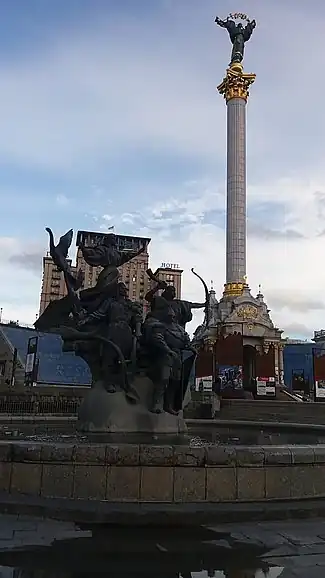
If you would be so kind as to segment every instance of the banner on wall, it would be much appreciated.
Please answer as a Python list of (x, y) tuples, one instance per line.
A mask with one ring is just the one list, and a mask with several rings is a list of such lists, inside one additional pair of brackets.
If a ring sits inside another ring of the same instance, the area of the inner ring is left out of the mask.
[(213, 376), (211, 375), (209, 376), (208, 376), (196, 378), (195, 385), (195, 387), (196, 391), (203, 392), (212, 391)]
[(241, 389), (243, 386), (243, 374), (241, 365), (218, 365), (218, 376), (220, 380), (220, 384), (221, 390), (230, 387), (234, 389)]
[(325, 380), (319, 379), (320, 380), (315, 380), (315, 394), (316, 398), (325, 398)]
[(25, 386), (31, 386), (36, 384), (37, 378), (37, 359), (38, 337), (33, 337), (29, 339), (28, 344), (27, 353), (25, 363), (25, 381), (24, 379)]
[(257, 377), (256, 380), (256, 390), (257, 396), (262, 397), (275, 397), (276, 393), (275, 377)]

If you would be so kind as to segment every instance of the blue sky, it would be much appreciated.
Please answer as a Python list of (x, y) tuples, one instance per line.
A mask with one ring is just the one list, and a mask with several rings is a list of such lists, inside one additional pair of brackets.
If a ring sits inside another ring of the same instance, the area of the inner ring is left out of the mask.
[(248, 275), (253, 292), (261, 282), (276, 324), (290, 334), (302, 337), (323, 326), (324, 310), (323, 287), (325, 280), (322, 263), (325, 204), (324, 168), (323, 170), (325, 118), (323, 111), (322, 41), (325, 4), (314, 0), (312, 11), (304, 0), (241, 1), (213, 0), (41, 0), (12, 0), (3, 6), (0, 22), (0, 116), (0, 197), (1, 203), (0, 272), (7, 282), (0, 287), (0, 302), (4, 317), (32, 323), (37, 312), (41, 279), (41, 257), (48, 246), (44, 226), (51, 226), (58, 236), (70, 228), (96, 230), (114, 224), (117, 232), (151, 235), (152, 267), (172, 258), (184, 268), (184, 298), (201, 299), (201, 287), (188, 271), (193, 265), (221, 293), (224, 280), (224, 228), (226, 143), (226, 106), (215, 88), (223, 78), (231, 50), (227, 33), (214, 25), (214, 17), (240, 10), (255, 18), (258, 25), (245, 49), (245, 69), (257, 74), (247, 109)]

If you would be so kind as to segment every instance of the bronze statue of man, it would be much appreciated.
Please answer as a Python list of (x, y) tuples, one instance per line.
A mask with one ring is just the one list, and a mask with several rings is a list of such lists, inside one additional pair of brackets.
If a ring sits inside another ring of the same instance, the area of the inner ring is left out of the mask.
[(244, 53), (244, 47), (245, 43), (249, 40), (256, 25), (256, 20), (248, 21), (245, 27), (240, 23), (236, 24), (237, 23), (228, 16), (225, 21), (216, 16), (215, 22), (220, 26), (224, 28), (228, 31), (233, 46), (230, 65), (236, 63), (241, 63), (243, 59)]
[[(193, 317), (192, 312), (193, 309), (201, 309), (205, 307), (205, 303), (190, 302), (185, 300), (176, 298), (176, 291), (174, 286), (168, 284), (164, 281), (159, 281), (158, 279), (157, 285), (150, 289), (145, 296), (145, 300), (151, 305), (151, 312), (160, 307), (163, 301), (167, 302), (174, 312), (176, 322), (185, 329), (186, 324), (191, 321)], [(163, 294), (157, 298), (156, 293), (163, 288)]]

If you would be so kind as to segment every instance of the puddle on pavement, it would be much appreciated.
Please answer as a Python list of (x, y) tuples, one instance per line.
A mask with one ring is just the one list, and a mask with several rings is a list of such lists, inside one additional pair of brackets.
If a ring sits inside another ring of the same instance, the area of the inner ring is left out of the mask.
[[(261, 570), (240, 569), (229, 572), (214, 570), (181, 573), (177, 572), (169, 572), (165, 573), (157, 572), (157, 570), (137, 573), (137, 572), (123, 573), (121, 574), (117, 572), (116, 577), (120, 574), (123, 578), (140, 577), (149, 578), (149, 576), (155, 576), (161, 578), (276, 578), (280, 578), (284, 568), (271, 568), (265, 572)], [(47, 569), (13, 568), (0, 566), (0, 577), (3, 578), (93, 578), (93, 576), (102, 576), (108, 578), (110, 575), (104, 571), (97, 574), (77, 572), (79, 573), (60, 571), (57, 572)]]
[(12, 540), (0, 541), (0, 578), (92, 578), (96, 576), (132, 578), (151, 578), (155, 576), (160, 578), (280, 578), (284, 568), (272, 567), (270, 560), (263, 555), (269, 550), (260, 544), (241, 542), (219, 528), (195, 528), (123, 527), (91, 526), (76, 527), (73, 523), (69, 528), (56, 521), (56, 531), (43, 520), (29, 532), (26, 527), (22, 535), (14, 531)]

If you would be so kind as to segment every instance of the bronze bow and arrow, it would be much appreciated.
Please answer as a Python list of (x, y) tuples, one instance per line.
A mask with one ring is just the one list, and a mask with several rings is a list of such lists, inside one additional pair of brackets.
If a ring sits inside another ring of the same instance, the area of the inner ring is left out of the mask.
[(205, 317), (204, 324), (207, 328), (208, 327), (210, 320), (210, 310), (209, 303), (210, 299), (209, 298), (210, 296), (208, 288), (204, 280), (199, 274), (194, 271), (194, 268), (191, 268), (191, 272), (200, 280), (204, 287), (205, 293)]

